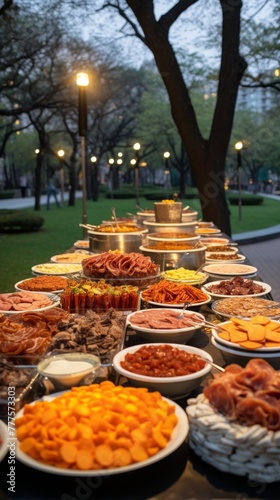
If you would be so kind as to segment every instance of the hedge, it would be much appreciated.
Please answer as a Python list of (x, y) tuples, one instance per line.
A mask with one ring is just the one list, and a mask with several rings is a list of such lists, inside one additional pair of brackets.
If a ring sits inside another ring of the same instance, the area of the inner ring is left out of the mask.
[(241, 197), (239, 197), (239, 195), (235, 194), (237, 195), (232, 195), (228, 196), (228, 200), (230, 204), (234, 205), (238, 205), (240, 199), (242, 205), (259, 205), (263, 203), (263, 197), (256, 195), (241, 195)]
[(15, 232), (27, 232), (38, 231), (43, 225), (45, 221), (43, 217), (36, 215), (28, 214), (23, 211), (13, 210), (0, 210), (0, 232), (10, 233)]

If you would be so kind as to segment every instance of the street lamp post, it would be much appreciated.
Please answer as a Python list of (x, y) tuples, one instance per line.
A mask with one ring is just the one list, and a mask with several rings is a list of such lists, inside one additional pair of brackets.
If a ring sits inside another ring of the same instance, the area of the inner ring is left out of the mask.
[(239, 210), (238, 211), (239, 221), (241, 221), (242, 215), (242, 206), (241, 187), (241, 168), (242, 164), (241, 151), (243, 147), (243, 143), (240, 141), (238, 141), (235, 145), (235, 149), (237, 153), (237, 158), (238, 178), (238, 206)]
[(64, 184), (65, 182), (64, 177), (63, 158), (65, 153), (63, 149), (59, 150), (57, 154), (59, 158), (60, 162), (60, 173), (61, 191), (61, 206), (63, 206), (64, 202)]
[(163, 153), (163, 156), (165, 160), (165, 185), (167, 193), (168, 193), (169, 177), (170, 173), (169, 168), (169, 161), (170, 153), (167, 151)]
[[(87, 226), (87, 196), (86, 173), (86, 146), (85, 141), (87, 130), (87, 87), (89, 83), (89, 79), (87, 73), (78, 73), (76, 78), (76, 82), (78, 87), (78, 94), (79, 130), (79, 134), (81, 142), (81, 153), (82, 175), (82, 190), (83, 210), (82, 223)], [(84, 226), (83, 231), (83, 237), (85, 238), (87, 235), (87, 230)]]
[(139, 205), (139, 151), (141, 147), (140, 143), (135, 143), (133, 146), (133, 148), (135, 152), (135, 162), (134, 167), (135, 177), (135, 181), (136, 199), (136, 204)]

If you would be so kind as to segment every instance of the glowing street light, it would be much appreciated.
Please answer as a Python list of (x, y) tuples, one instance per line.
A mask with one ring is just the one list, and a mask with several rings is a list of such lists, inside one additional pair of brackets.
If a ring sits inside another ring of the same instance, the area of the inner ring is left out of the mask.
[(241, 187), (241, 168), (242, 164), (241, 151), (243, 147), (243, 143), (242, 141), (238, 141), (235, 145), (235, 149), (237, 153), (237, 158), (238, 178), (238, 191), (239, 195), (238, 198), (238, 202), (239, 212), (238, 210), (239, 216), (239, 221), (241, 221), (242, 215), (242, 206)]
[[(87, 207), (86, 203), (87, 195), (86, 170), (86, 149), (85, 138), (87, 131), (87, 86), (89, 85), (89, 81), (88, 74), (82, 72), (77, 74), (76, 79), (76, 83), (78, 87), (78, 101), (79, 123), (78, 121), (79, 129), (79, 134), (81, 141), (81, 153), (82, 175), (82, 188), (83, 210), (82, 223), (87, 226)], [(87, 229), (83, 227), (83, 237), (85, 238), (87, 235)]]
[(65, 182), (64, 177), (63, 158), (65, 154), (64, 150), (62, 149), (60, 149), (57, 153), (58, 156), (60, 161), (60, 173), (61, 191), (61, 203), (62, 207), (64, 203), (64, 184)]
[(170, 158), (170, 153), (167, 151), (163, 153), (163, 156), (165, 160), (165, 168), (168, 169), (169, 167), (169, 163), (168, 159)]

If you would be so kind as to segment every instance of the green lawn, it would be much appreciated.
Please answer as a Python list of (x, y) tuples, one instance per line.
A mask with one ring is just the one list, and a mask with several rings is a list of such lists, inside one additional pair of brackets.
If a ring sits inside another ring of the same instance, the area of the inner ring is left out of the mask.
[[(42, 229), (38, 232), (14, 234), (0, 234), (1, 275), (0, 282), (0, 292), (13, 291), (15, 282), (32, 276), (31, 267), (37, 264), (48, 262), (53, 255), (64, 252), (72, 246), (75, 241), (83, 237), (83, 230), (79, 225), (82, 220), (82, 200), (76, 200), (75, 207), (70, 207), (66, 204), (58, 210), (55, 205), (51, 205), (51, 210), (47, 211), (43, 206), (38, 214), (44, 217), (45, 221)], [(242, 218), (239, 222), (238, 213), (238, 206), (230, 206), (232, 230), (232, 234), (264, 228), (275, 225), (280, 224), (280, 201), (264, 198), (263, 204), (255, 206), (242, 206)], [(87, 201), (87, 219), (89, 224), (98, 224), (111, 218), (111, 207), (114, 206), (118, 217), (126, 216), (128, 212), (136, 214), (135, 199), (122, 200), (106, 199), (103, 194), (97, 202)], [(201, 215), (197, 200), (186, 201), (184, 205), (189, 204), (191, 208), (199, 212), (198, 219)], [(144, 198), (140, 198), (140, 207), (145, 208), (153, 208), (154, 202), (148, 201)], [(34, 209), (28, 209), (33, 213)]]

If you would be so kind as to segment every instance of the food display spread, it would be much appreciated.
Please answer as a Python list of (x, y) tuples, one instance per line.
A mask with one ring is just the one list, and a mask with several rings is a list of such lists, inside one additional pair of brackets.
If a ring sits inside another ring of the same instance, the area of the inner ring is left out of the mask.
[[(115, 247), (88, 253), (91, 241), (79, 240), (74, 243), (75, 250), (54, 255), (49, 262), (32, 266), (32, 275), (14, 285), (17, 291), (0, 295), (0, 359), (1, 405), (9, 386), (15, 387), (15, 394), (22, 407), (15, 417), (18, 459), (24, 464), (51, 474), (70, 475), (108, 475), (133, 470), (162, 459), (181, 445), (189, 433), (189, 446), (205, 461), (220, 470), (258, 481), (263, 476), (268, 483), (280, 480), (279, 446), (280, 440), (279, 371), (269, 363), (270, 351), (280, 366), (280, 305), (275, 301), (258, 297), (271, 291), (270, 286), (250, 278), (258, 272), (253, 266), (238, 264), (244, 257), (223, 238), (211, 222), (166, 224), (143, 221), (143, 225), (120, 219), (87, 228), (90, 239), (97, 233), (102, 233), (98, 243), (102, 246), (102, 237), (123, 233), (145, 233), (146, 243), (139, 243), (139, 251), (123, 251)], [(37, 369), (38, 363), (52, 354), (58, 356), (67, 353), (94, 354), (98, 361), (98, 368), (91, 378), (76, 383), (67, 391), (56, 394), (49, 378), (39, 373), (40, 386), (29, 388), (30, 403), (25, 404), (21, 398)], [(197, 385), (179, 395), (185, 398), (186, 411), (172, 401), (178, 399), (175, 392), (166, 396), (165, 389), (134, 384), (132, 376), (159, 379), (174, 379), (186, 376), (198, 377)], [(212, 342), (214, 351), (219, 353), (219, 345), (226, 345), (249, 356), (260, 353), (245, 364), (225, 364), (224, 368), (214, 365), (206, 346)], [(189, 256), (196, 250), (203, 250), (202, 265), (184, 266), (180, 254), (172, 269), (158, 263), (156, 257), (145, 255), (145, 249), (152, 249), (156, 255), (180, 251)], [(120, 366), (132, 375), (119, 371), (113, 361), (121, 354)], [(200, 351), (188, 343), (198, 342), (203, 346)], [(125, 353), (126, 344), (133, 344), (133, 351)], [(155, 211), (145, 210), (138, 214), (155, 215)], [(208, 264), (207, 260), (235, 262)], [(191, 398), (195, 387), (199, 395)], [(173, 205), (173, 200), (165, 200), (166, 205)], [(216, 238), (202, 238), (215, 233)], [(43, 393), (47, 396), (35, 402)], [(215, 295), (224, 297), (215, 301)], [(150, 340), (143, 345), (143, 338)], [(199, 379), (199, 371), (205, 371)], [(199, 352), (210, 357), (205, 359)], [(55, 295), (57, 302), (49, 296)]]

